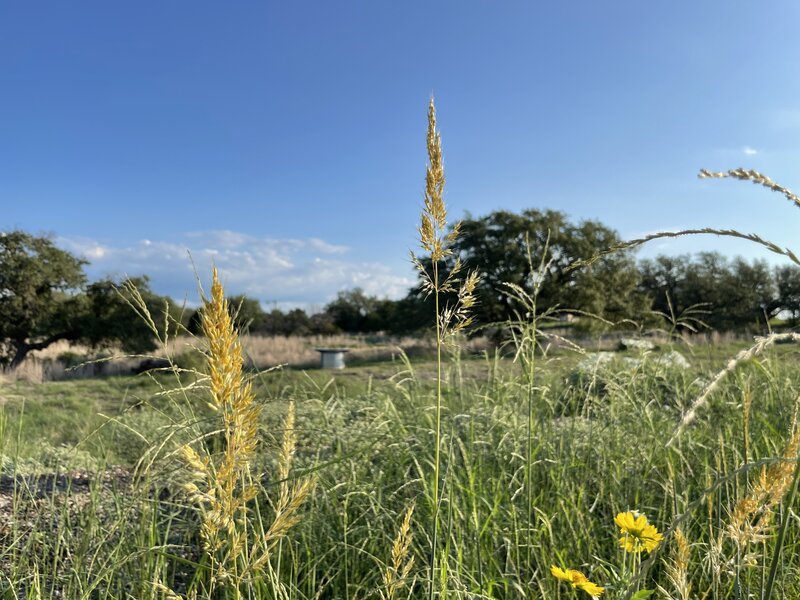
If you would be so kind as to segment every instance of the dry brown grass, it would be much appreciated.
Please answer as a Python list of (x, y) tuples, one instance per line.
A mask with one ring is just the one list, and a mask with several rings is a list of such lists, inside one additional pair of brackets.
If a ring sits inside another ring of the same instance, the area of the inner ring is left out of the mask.
[[(98, 352), (90, 347), (61, 340), (45, 349), (31, 352), (16, 369), (0, 369), (0, 382), (7, 382), (23, 381), (31, 383), (37, 383), (102, 376), (130, 374), (141, 359), (122, 356), (116, 349), (108, 349), (104, 354), (120, 356), (112, 360), (98, 360)], [(61, 359), (65, 354), (70, 354), (80, 361), (79, 365), (69, 366)]]
[[(267, 369), (279, 365), (298, 367), (316, 367), (319, 363), (319, 353), (314, 349), (321, 347), (339, 347), (349, 349), (348, 362), (394, 361), (404, 354), (410, 357), (424, 357), (436, 355), (436, 344), (433, 338), (337, 335), (333, 336), (272, 336), (246, 335), (241, 337), (246, 366), (261, 369)], [(97, 352), (86, 346), (60, 341), (41, 351), (34, 352), (15, 370), (0, 370), (0, 384), (21, 381), (35, 383), (105, 376), (130, 374), (139, 366), (144, 358), (127, 356), (113, 349), (107, 351), (111, 358), (97, 360)], [(165, 349), (161, 348), (155, 354), (155, 358), (176, 357), (194, 351), (204, 343), (202, 339), (188, 336), (169, 339)], [(488, 338), (478, 337), (463, 342), (460, 346), (469, 353), (480, 353), (490, 349), (492, 345)], [(82, 362), (76, 366), (68, 367), (59, 357), (69, 353)]]
[[(407, 337), (402, 338), (351, 336), (347, 335), (302, 337), (298, 336), (270, 336), (246, 335), (241, 338), (246, 360), (249, 365), (259, 369), (265, 369), (280, 365), (313, 367), (319, 364), (319, 353), (314, 349), (322, 347), (348, 348), (349, 352), (347, 358), (349, 362), (395, 360), (403, 353), (410, 357), (419, 356), (433, 356), (436, 351), (436, 339)], [(199, 341), (188, 336), (169, 341), (168, 354), (174, 357), (188, 351), (198, 345)], [(476, 353), (482, 352), (491, 348), (491, 343), (488, 339), (480, 337), (466, 341), (462, 346), (467, 352)]]

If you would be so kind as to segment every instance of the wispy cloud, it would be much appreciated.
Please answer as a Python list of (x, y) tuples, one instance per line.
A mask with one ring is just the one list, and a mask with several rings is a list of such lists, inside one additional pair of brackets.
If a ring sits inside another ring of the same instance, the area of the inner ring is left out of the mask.
[(742, 149), (742, 153), (747, 156), (753, 156), (759, 153), (758, 152), (757, 150), (749, 146), (744, 146)]
[(128, 245), (118, 245), (87, 238), (67, 237), (59, 238), (58, 243), (66, 249), (89, 260), (87, 272), (91, 278), (148, 275), (154, 291), (193, 303), (197, 301), (197, 284), (195, 268), (204, 286), (208, 280), (212, 265), (216, 265), (229, 294), (244, 293), (267, 304), (277, 303), (281, 307), (298, 306), (305, 307), (318, 306), (331, 300), (339, 290), (362, 287), (368, 294), (399, 299), (415, 283), (411, 277), (395, 272), (385, 265), (351, 257), (349, 248), (319, 239), (285, 239), (263, 238), (232, 231), (187, 232), (169, 241), (144, 240)]

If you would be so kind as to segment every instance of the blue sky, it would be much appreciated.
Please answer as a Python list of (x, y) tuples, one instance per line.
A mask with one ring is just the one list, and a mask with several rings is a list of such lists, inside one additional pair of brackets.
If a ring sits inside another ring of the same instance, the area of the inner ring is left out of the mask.
[[(658, 230), (711, 225), (753, 231), (796, 249), (797, 210), (777, 195), (740, 182), (696, 180), (697, 169), (756, 168), (794, 189), (800, 189), (800, 43), (796, 34), (800, 5), (793, 1), (659, 2), (408, 1), (172, 2), (19, 2), (0, 5), (0, 228), (54, 233), (59, 244), (90, 259), (90, 276), (150, 274), (156, 292), (195, 299), (190, 251), (201, 274), (215, 261), (229, 288), (281, 306), (320, 306), (340, 290), (360, 286), (377, 295), (400, 296), (415, 277), (406, 255), (413, 248), (424, 179), (426, 108), (431, 93), (436, 97), (448, 181), (445, 198), (453, 216), (482, 215), (494, 209), (554, 208), (576, 219), (600, 219), (627, 238)], [(705, 237), (647, 247), (640, 256), (714, 249), (755, 258), (768, 255), (746, 243)]]

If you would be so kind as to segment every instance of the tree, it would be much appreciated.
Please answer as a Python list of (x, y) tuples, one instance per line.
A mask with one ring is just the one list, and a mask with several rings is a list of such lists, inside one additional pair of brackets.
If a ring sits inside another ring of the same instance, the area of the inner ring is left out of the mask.
[(779, 310), (787, 311), (790, 315), (791, 325), (795, 326), (797, 322), (798, 313), (800, 313), (800, 269), (795, 265), (783, 265), (775, 268), (775, 276), (777, 293), (776, 303)]
[[(233, 296), (228, 299), (229, 313), (239, 334), (261, 332), (266, 328), (267, 314), (263, 310), (259, 301), (242, 294)], [(189, 320), (187, 328), (189, 332), (195, 335), (202, 334), (201, 313), (202, 307), (194, 311)]]
[(646, 259), (639, 262), (640, 276), (640, 289), (646, 294), (652, 298), (652, 310), (667, 315), (671, 313), (680, 314), (692, 306), (686, 304), (686, 273), (691, 259), (689, 255), (670, 256), (660, 255), (653, 259)]
[(233, 313), (234, 323), (237, 329), (241, 332), (255, 332), (263, 327), (266, 314), (262, 308), (260, 302), (256, 299), (248, 297), (244, 295), (229, 297), (229, 305)]
[(350, 290), (340, 291), (335, 299), (326, 306), (323, 314), (327, 315), (334, 326), (339, 330), (351, 333), (362, 333), (385, 332), (393, 334), (402, 334), (413, 333), (431, 326), (434, 322), (432, 314), (433, 307), (428, 304), (418, 290), (411, 290), (406, 298), (395, 300), (366, 295), (360, 287)]
[(346, 332), (355, 333), (362, 333), (374, 331), (374, 315), (379, 302), (377, 298), (366, 295), (361, 288), (355, 288), (351, 290), (340, 291), (335, 299), (325, 306), (325, 313), (329, 315), (334, 325)]
[[(153, 348), (154, 335), (120, 294), (116, 285), (110, 279), (87, 286), (83, 267), (87, 262), (55, 246), (50, 238), (15, 230), (0, 234), (0, 365), (16, 368), (30, 352), (43, 349), (60, 340), (79, 341), (95, 346), (116, 342), (126, 351), (141, 351)], [(146, 279), (141, 278), (132, 281), (138, 285), (153, 315), (163, 314), (166, 299), (155, 295), (148, 289)]]
[[(674, 257), (660, 256), (650, 261), (643, 261), (641, 265), (642, 277), (640, 287), (654, 299), (653, 309), (665, 313), (669, 312), (666, 298), (668, 293), (675, 313), (679, 314), (694, 306), (701, 305), (710, 312), (702, 318), (711, 328), (719, 330), (751, 328), (764, 324), (765, 319), (778, 313), (784, 306), (771, 271), (766, 262), (755, 260), (749, 263), (740, 257), (730, 261), (717, 252), (703, 252), (692, 258), (688, 256)], [(784, 282), (785, 302), (791, 302), (791, 272), (787, 271)]]
[[(79, 326), (70, 339), (78, 340), (95, 348), (117, 343), (123, 351), (133, 353), (142, 353), (154, 350), (156, 346), (154, 333), (146, 321), (138, 315), (131, 305), (131, 290), (135, 289), (158, 327), (167, 322), (170, 335), (176, 335), (183, 319), (182, 310), (167, 298), (156, 294), (149, 288), (149, 279), (145, 276), (128, 278), (118, 283), (108, 278), (88, 285), (83, 296), (78, 298), (81, 302), (79, 313), (75, 320)], [(165, 310), (169, 312), (169, 318), (165, 319)]]
[(769, 318), (778, 312), (775, 299), (777, 295), (771, 271), (765, 260), (747, 261), (737, 256), (730, 265), (730, 270), (723, 281), (722, 290), (724, 296), (719, 316), (722, 328), (754, 328), (759, 329), (765, 327)]
[[(568, 221), (567, 216), (559, 211), (528, 209), (519, 214), (506, 211), (496, 211), (477, 219), (468, 216), (462, 223), (460, 233), (453, 246), (456, 256), (462, 260), (468, 270), (476, 270), (481, 278), (476, 293), (479, 300), (474, 314), (481, 323), (499, 322), (511, 317), (511, 302), (504, 292), (506, 282), (531, 290), (532, 278), (546, 247), (551, 262), (539, 295), (541, 309), (558, 306), (564, 309), (577, 309), (606, 314), (614, 320), (639, 317), (648, 305), (647, 298), (637, 290), (638, 269), (630, 251), (607, 254), (587, 268), (571, 269), (575, 260), (588, 259), (620, 242), (618, 234), (598, 221), (585, 221), (576, 225)], [(530, 243), (531, 261), (528, 255)]]
[(86, 281), (82, 268), (86, 262), (58, 248), (46, 237), (36, 237), (18, 230), (0, 234), (0, 362), (13, 368), (19, 365), (31, 351), (43, 349), (61, 339), (71, 339), (76, 336), (81, 302), (79, 294)]

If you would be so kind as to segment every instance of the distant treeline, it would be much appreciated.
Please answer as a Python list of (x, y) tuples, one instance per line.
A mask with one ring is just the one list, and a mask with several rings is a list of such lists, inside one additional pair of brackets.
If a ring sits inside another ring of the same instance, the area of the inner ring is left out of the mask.
[[(800, 268), (791, 264), (771, 267), (763, 260), (728, 259), (715, 252), (637, 260), (631, 251), (612, 252), (579, 269), (572, 268), (576, 260), (589, 260), (621, 242), (615, 231), (594, 220), (573, 224), (561, 212), (529, 210), (519, 214), (499, 210), (481, 218), (466, 217), (447, 269), (459, 258), (465, 270), (476, 270), (482, 278), (477, 290), (479, 302), (475, 309), (476, 322), (482, 326), (505, 321), (520, 309), (509, 297), (509, 283), (531, 290), (536, 279), (540, 278), (537, 310), (541, 313), (553, 307), (563, 315), (589, 313), (629, 328), (634, 322), (644, 327), (668, 326), (669, 320), (677, 328), (760, 331), (766, 328), (769, 320), (781, 315), (793, 326), (800, 312)], [(239, 325), (256, 334), (323, 334), (341, 332), (409, 334), (433, 326), (433, 310), (419, 285), (398, 301), (366, 295), (361, 288), (343, 291), (319, 313), (310, 316), (301, 310), (264, 312), (256, 300), (242, 296), (233, 299)], [(573, 326), (591, 329), (610, 326), (596, 319), (578, 318)]]
[[(586, 329), (611, 327), (613, 323), (646, 327), (702, 328), (763, 331), (770, 319), (781, 316), (794, 326), (800, 313), (800, 268), (793, 265), (771, 267), (763, 260), (728, 259), (714, 252), (637, 261), (631, 250), (606, 251), (622, 243), (617, 233), (598, 221), (570, 222), (562, 212), (530, 209), (519, 213), (496, 211), (480, 218), (466, 217), (442, 272), (450, 272), (458, 260), (465, 271), (475, 270), (481, 278), (476, 290), (478, 303), (473, 312), (478, 326), (504, 322), (522, 309), (509, 296), (509, 284), (525, 291), (538, 287), (537, 311), (558, 310), (560, 315), (578, 314), (573, 326)], [(181, 311), (174, 303), (150, 290), (146, 276), (119, 282), (104, 280), (88, 283), (83, 268), (86, 262), (55, 246), (50, 239), (18, 231), (0, 232), (0, 365), (16, 366), (32, 351), (43, 349), (58, 340), (79, 341), (96, 347), (114, 343), (133, 353), (153, 348), (156, 328), (169, 320), (177, 330), (199, 331), (197, 311)], [(399, 300), (380, 299), (357, 289), (343, 291), (320, 312), (311, 316), (301, 309), (264, 311), (258, 300), (239, 295), (230, 301), (239, 328), (254, 333), (274, 335), (328, 334), (342, 332), (408, 334), (432, 327), (435, 311), (420, 284)], [(421, 258), (421, 268), (431, 269), (430, 259)], [(586, 313), (601, 316), (605, 321), (584, 317)], [(164, 307), (169, 305), (170, 319), (164, 319)]]
[[(771, 267), (762, 260), (727, 259), (715, 251), (696, 255), (664, 256), (640, 261), (629, 267), (637, 282), (632, 297), (646, 310), (624, 315), (618, 309), (616, 317), (626, 316), (645, 327), (664, 326), (671, 318), (678, 329), (689, 326), (699, 329), (757, 331), (766, 329), (768, 320), (781, 316), (793, 327), (800, 313), (800, 268), (790, 265)], [(397, 335), (412, 334), (432, 326), (432, 310), (416, 288), (400, 300), (383, 299), (365, 294), (361, 288), (341, 292), (320, 312), (310, 315), (301, 309), (264, 311), (258, 301), (244, 296), (232, 297), (231, 306), (240, 328), (251, 333), (270, 335), (294, 335), (384, 332)], [(501, 319), (488, 321), (485, 317), (495, 311), (494, 300), (502, 307), (499, 297), (484, 297), (483, 308), (478, 309), (480, 324), (498, 323)], [(190, 317), (189, 329), (194, 333), (199, 331), (197, 316)], [(593, 306), (577, 305), (575, 312)], [(586, 318), (583, 327), (589, 326), (594, 322)], [(620, 325), (631, 327), (630, 320)], [(540, 309), (545, 310), (549, 305), (541, 304)], [(564, 309), (565, 320), (570, 310)]]

